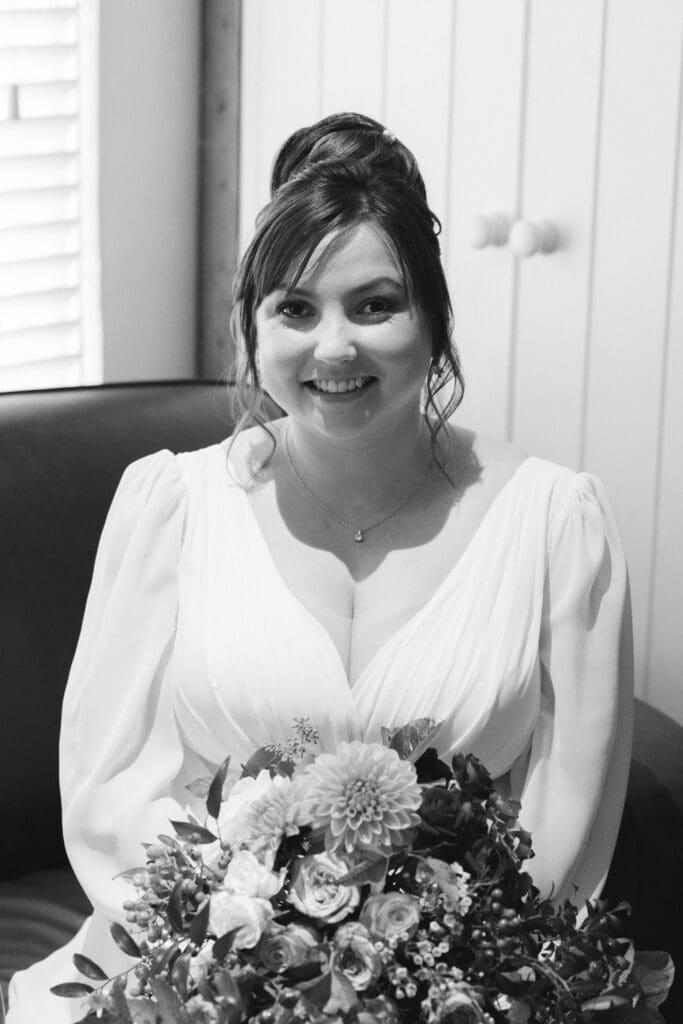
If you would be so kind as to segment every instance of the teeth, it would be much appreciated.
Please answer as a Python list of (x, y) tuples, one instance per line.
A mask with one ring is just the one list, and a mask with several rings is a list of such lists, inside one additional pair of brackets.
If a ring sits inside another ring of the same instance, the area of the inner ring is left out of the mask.
[(362, 388), (369, 382), (370, 377), (358, 377), (339, 381), (327, 380), (313, 380), (312, 382), (316, 389), (325, 392), (334, 394), (347, 392)]

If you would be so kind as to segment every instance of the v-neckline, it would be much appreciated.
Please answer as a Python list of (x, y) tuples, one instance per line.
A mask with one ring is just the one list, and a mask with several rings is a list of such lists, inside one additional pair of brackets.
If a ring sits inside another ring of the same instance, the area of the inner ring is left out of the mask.
[[(407, 631), (415, 626), (457, 574), (468, 557), (502, 499), (517, 481), (523, 469), (533, 461), (534, 456), (527, 456), (517, 467), (492, 499), (460, 556), (424, 604), (388, 637), (378, 648), (352, 684), (338, 649), (327, 629), (292, 590), (279, 569), (245, 490), (240, 484), (233, 484), (237, 489), (246, 512), (246, 520), (261, 550), (262, 555), (279, 587), (294, 606), (298, 607), (310, 622), (337, 663), (341, 674), (346, 683), (347, 692), (353, 697), (387, 649), (397, 643)], [(223, 469), (227, 485), (229, 481), (224, 458), (225, 452), (221, 445), (216, 445), (223, 456)]]

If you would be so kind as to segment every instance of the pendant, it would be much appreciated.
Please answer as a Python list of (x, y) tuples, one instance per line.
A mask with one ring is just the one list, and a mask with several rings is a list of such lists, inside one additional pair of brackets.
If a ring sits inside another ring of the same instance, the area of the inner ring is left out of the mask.
[(359, 543), (364, 541), (364, 532), (360, 529), (356, 529), (354, 535), (354, 541)]

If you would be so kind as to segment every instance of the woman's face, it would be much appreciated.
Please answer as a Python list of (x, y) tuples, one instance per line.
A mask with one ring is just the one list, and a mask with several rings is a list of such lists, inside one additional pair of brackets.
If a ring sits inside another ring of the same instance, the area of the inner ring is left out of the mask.
[(328, 253), (326, 238), (295, 287), (289, 288), (285, 282), (266, 296), (256, 311), (256, 322), (261, 381), (265, 390), (292, 418), (322, 434), (340, 439), (394, 432), (408, 422), (417, 422), (421, 392), (431, 356), (431, 340), (424, 316), (411, 300), (398, 262), (380, 231), (370, 224), (363, 224), (338, 248), (332, 246)]

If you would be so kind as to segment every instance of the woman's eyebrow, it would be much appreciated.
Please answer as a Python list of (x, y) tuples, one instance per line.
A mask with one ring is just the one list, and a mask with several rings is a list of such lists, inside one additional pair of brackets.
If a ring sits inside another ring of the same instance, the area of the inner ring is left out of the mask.
[[(403, 292), (405, 287), (403, 281), (392, 277), (380, 276), (354, 286), (348, 290), (348, 294), (353, 295), (371, 290), (378, 287), (389, 286), (396, 290)], [(300, 285), (290, 286), (286, 282), (282, 282), (275, 285), (272, 291), (282, 291), (289, 295), (299, 295), (305, 298), (314, 298), (316, 293)]]

